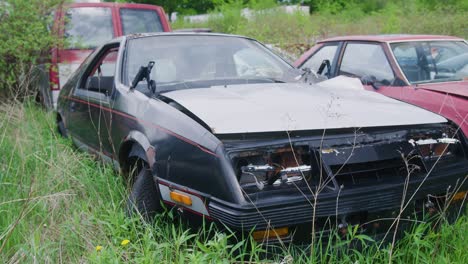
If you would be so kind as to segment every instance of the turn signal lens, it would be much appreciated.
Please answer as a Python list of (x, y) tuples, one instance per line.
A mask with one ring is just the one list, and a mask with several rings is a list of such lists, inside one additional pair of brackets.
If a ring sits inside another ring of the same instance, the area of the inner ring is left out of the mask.
[(171, 191), (170, 194), (170, 198), (174, 201), (178, 203), (183, 204), (189, 206), (193, 205), (192, 204), (192, 200), (190, 196), (186, 195), (173, 191)]
[(257, 231), (254, 231), (252, 235), (255, 240), (259, 241), (263, 240), (267, 238), (278, 238), (285, 237), (288, 235), (289, 231), (288, 227), (283, 227), (281, 228), (273, 229)]
[(456, 193), (453, 197), (453, 201), (463, 200), (466, 196), (467, 195), (467, 191), (463, 191), (465, 192), (460, 192)]

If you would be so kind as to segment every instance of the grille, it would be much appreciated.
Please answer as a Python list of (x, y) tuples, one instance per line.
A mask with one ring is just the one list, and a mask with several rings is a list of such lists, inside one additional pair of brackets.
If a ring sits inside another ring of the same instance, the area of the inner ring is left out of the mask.
[(408, 160), (408, 168), (402, 158), (398, 158), (368, 162), (348, 164), (334, 165), (330, 166), (331, 172), (340, 187), (342, 185), (346, 187), (353, 186), (362, 186), (376, 184), (374, 183), (391, 182), (408, 176), (408, 169), (411, 171), (411, 175), (412, 175), (426, 171), (420, 158), (414, 157), (409, 159)]

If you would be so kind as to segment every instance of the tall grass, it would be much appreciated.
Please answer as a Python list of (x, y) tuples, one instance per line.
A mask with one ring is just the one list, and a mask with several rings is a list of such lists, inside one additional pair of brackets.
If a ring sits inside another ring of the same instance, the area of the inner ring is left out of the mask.
[[(170, 211), (158, 216), (153, 223), (143, 223), (138, 217), (126, 218), (124, 207), (126, 192), (122, 178), (109, 167), (98, 162), (91, 156), (75, 149), (70, 141), (59, 137), (56, 131), (53, 113), (46, 112), (32, 104), (1, 104), (0, 109), (0, 226), (0, 263), (116, 263), (120, 262), (143, 263), (230, 263), (234, 262), (305, 263), (387, 263), (391, 261), (401, 263), (467, 263), (466, 238), (468, 231), (468, 220), (464, 215), (453, 225), (443, 224), (436, 232), (428, 222), (417, 225), (393, 248), (390, 258), (390, 245), (378, 243), (366, 236), (359, 234), (357, 227), (349, 227), (347, 237), (343, 239), (336, 235), (315, 244), (313, 257), (306, 245), (271, 248), (263, 248), (248, 238), (237, 242), (230, 239), (233, 234), (218, 231), (209, 225), (199, 230), (192, 230)], [(356, 250), (355, 243), (366, 244), (364, 248)], [(125, 245), (120, 244), (127, 239), (131, 242)]]
[[(145, 224), (137, 217), (132, 219), (125, 216), (124, 207), (126, 192), (122, 178), (109, 167), (97, 162), (90, 155), (75, 150), (70, 141), (62, 138), (56, 133), (53, 114), (44, 112), (32, 104), (1, 105), (0, 116), (0, 212), (0, 263), (61, 262), (65, 263), (98, 262), (105, 263), (130, 260), (135, 263), (154, 263), (154, 260), (183, 263), (193, 260), (204, 261), (232, 261), (241, 257), (229, 252), (234, 245), (227, 245), (228, 235), (218, 234), (210, 240), (191, 232), (170, 212), (158, 217), (153, 224)], [(131, 240), (125, 247), (120, 243), (126, 239)], [(102, 246), (101, 250), (96, 250), (96, 246)]]

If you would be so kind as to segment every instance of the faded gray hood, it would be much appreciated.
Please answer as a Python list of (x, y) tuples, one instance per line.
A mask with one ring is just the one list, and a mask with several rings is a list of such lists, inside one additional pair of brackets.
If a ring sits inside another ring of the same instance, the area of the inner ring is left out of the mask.
[(166, 93), (163, 95), (182, 105), (202, 120), (217, 134), (266, 132), (352, 128), (411, 125), (418, 124), (443, 123), (446, 119), (436, 114), (411, 105), (384, 96), (375, 92), (365, 90), (360, 84), (356, 85), (356, 79), (340, 77), (339, 81), (333, 79), (314, 85), (290, 83), (252, 84), (181, 90)]

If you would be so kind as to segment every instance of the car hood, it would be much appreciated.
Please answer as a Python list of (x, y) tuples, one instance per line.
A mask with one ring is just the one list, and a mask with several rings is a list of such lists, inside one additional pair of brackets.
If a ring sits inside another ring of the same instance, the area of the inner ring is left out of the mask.
[(356, 79), (337, 77), (340, 81), (330, 80), (314, 85), (291, 83), (252, 84), (181, 90), (165, 93), (164, 96), (177, 102), (195, 115), (209, 126), (214, 134), (248, 133), (332, 129), (411, 125), (420, 124), (441, 123), (447, 121), (443, 117), (422, 109), (384, 96), (374, 92), (367, 91), (360, 85), (360, 81)]
[(435, 83), (431, 84), (421, 84), (417, 86), (417, 88), (422, 89), (438, 92), (446, 94), (446, 93), (463, 97), (468, 98), (468, 81), (458, 81), (456, 82)]

